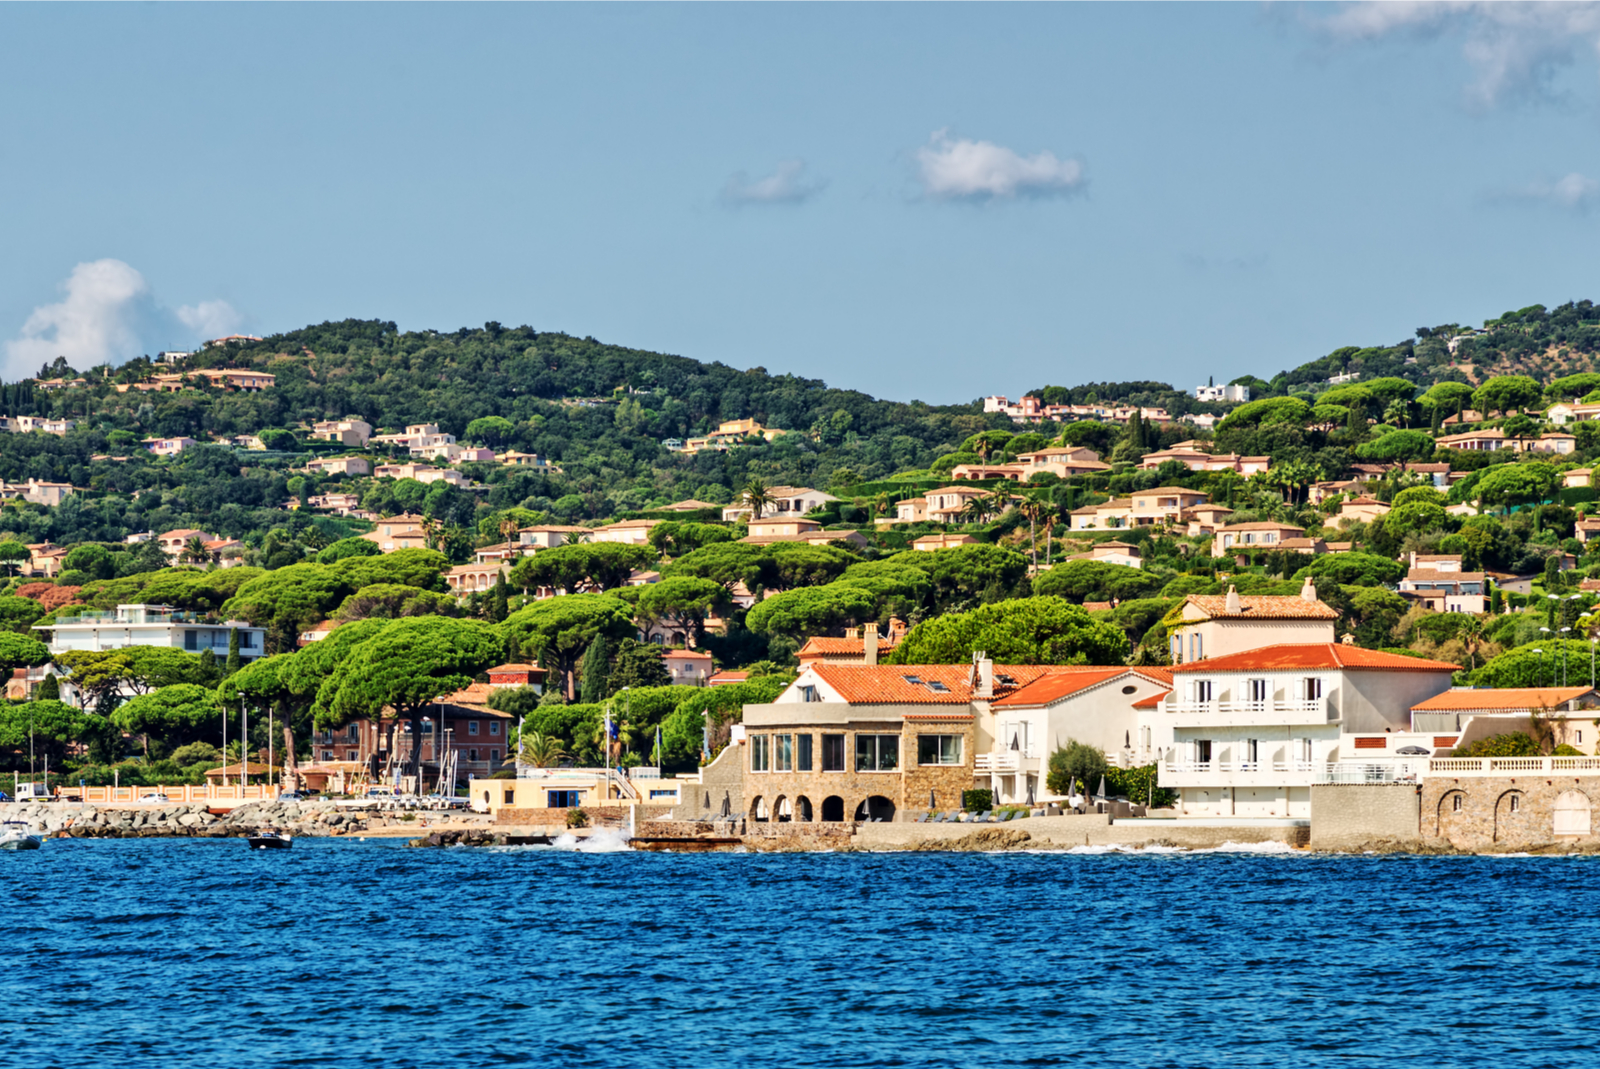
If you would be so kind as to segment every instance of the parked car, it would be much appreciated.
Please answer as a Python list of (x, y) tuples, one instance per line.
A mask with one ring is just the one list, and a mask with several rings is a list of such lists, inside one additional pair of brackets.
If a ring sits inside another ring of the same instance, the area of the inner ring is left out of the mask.
[(4, 791), (0, 791), (0, 803), (11, 802), (12, 798)]
[(152, 793), (140, 796), (138, 802), (142, 804), (169, 804), (171, 800), (166, 794), (162, 793), (152, 792)]
[(280, 792), (276, 799), (280, 801), (301, 801), (308, 800), (310, 796), (307, 792), (290, 791)]

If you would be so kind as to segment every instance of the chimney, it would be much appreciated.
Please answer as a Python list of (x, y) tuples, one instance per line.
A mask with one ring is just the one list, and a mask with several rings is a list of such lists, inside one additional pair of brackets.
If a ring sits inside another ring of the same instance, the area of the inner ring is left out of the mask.
[(863, 642), (865, 664), (875, 666), (878, 661), (878, 626), (876, 622), (865, 624)]
[(994, 670), (993, 663), (985, 651), (975, 651), (974, 656), (974, 661), (977, 671), (977, 682), (974, 697), (983, 700), (991, 700), (994, 696)]
[(1225, 602), (1225, 613), (1229, 615), (1236, 615), (1242, 613), (1242, 606), (1235, 586), (1230, 585)]
[(1308, 575), (1304, 582), (1300, 595), (1303, 600), (1309, 603), (1316, 603), (1319, 599), (1311, 577)]
[(1409, 567), (1411, 570), (1415, 570), (1417, 566), (1416, 562), (1417, 558), (1417, 554), (1415, 550), (1409, 552)]

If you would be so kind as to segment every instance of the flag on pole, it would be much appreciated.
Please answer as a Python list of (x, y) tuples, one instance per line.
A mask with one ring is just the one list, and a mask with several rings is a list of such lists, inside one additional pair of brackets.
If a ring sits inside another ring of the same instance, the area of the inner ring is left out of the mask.
[(709, 745), (709, 709), (703, 711), (702, 755), (702, 759), (709, 762), (711, 756)]

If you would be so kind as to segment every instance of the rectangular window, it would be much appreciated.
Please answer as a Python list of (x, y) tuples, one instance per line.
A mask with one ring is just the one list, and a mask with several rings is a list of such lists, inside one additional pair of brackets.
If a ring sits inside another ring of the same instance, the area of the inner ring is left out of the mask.
[(188, 651), (196, 651), (198, 648), (198, 632), (191, 630), (184, 631), (184, 648)]
[(796, 762), (796, 770), (806, 772), (813, 771), (813, 736), (809, 734), (797, 735)]
[(1323, 679), (1316, 677), (1306, 677), (1303, 681), (1304, 698), (1308, 701), (1320, 700), (1322, 696)]
[(763, 772), (770, 771), (770, 738), (765, 735), (751, 735), (750, 740), (750, 767), (752, 772)]
[(583, 792), (578, 790), (547, 790), (547, 808), (571, 808), (580, 806)]
[(773, 767), (774, 771), (784, 772), (793, 771), (793, 736), (789, 734), (778, 734), (773, 736)]
[(1194, 702), (1201, 704), (1207, 704), (1212, 702), (1214, 693), (1213, 682), (1209, 680), (1197, 680), (1194, 684)]
[(918, 740), (918, 765), (960, 765), (962, 761), (962, 735), (919, 735)]
[(491, 721), (489, 725), (489, 736), (498, 736), (500, 733), (500, 724), (496, 721)]
[(1269, 698), (1269, 681), (1265, 679), (1248, 679), (1247, 684), (1247, 693), (1249, 701), (1256, 704), (1264, 704)]
[(856, 734), (856, 756), (855, 767), (856, 771), (893, 771), (898, 769), (898, 749), (899, 735), (880, 735)]
[(1171, 657), (1174, 664), (1180, 664), (1184, 663), (1182, 654), (1183, 650), (1183, 638), (1181, 634), (1172, 636), (1171, 641)]
[(489, 754), (489, 760), (492, 762), (498, 761), (500, 757), (500, 751), (497, 749), (490, 749)]
[(820, 701), (817, 687), (808, 685), (800, 687), (800, 692), (803, 702), (812, 703)]
[(650, 800), (675, 800), (679, 797), (676, 789), (650, 789), (649, 794)]
[(1209, 764), (1212, 758), (1212, 744), (1211, 740), (1195, 740), (1194, 744), (1195, 750), (1195, 761), (1199, 764)]
[(347, 733), (348, 741), (353, 743), (359, 741), (359, 727), (355, 724), (349, 724)]
[(468, 761), (476, 763), (478, 760), (478, 753), (477, 749), (473, 748), (468, 750)]
[(845, 736), (841, 734), (823, 734), (822, 739), (821, 770), (825, 772), (841, 772), (845, 770)]
[(514, 805), (515, 799), (515, 793), (514, 789), (506, 789), (503, 793), (503, 804), (507, 806)]
[(477, 736), (479, 733), (479, 722), (475, 721), (468, 721), (468, 732), (469, 736)]
[(1249, 739), (1245, 741), (1244, 752), (1244, 760), (1252, 764), (1257, 763), (1259, 759), (1258, 754), (1258, 740), (1254, 739)]

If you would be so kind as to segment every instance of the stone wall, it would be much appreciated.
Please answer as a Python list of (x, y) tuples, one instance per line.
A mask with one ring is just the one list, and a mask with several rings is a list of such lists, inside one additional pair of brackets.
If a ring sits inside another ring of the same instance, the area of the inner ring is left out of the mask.
[(1425, 842), (1450, 845), (1463, 850), (1522, 850), (1556, 844), (1595, 844), (1597, 827), (1593, 806), (1600, 801), (1600, 777), (1535, 773), (1511, 776), (1436, 776), (1423, 781), (1420, 800), (1421, 836)]
[(825, 850), (847, 848), (857, 827), (853, 821), (844, 822), (782, 823), (762, 823), (746, 822), (742, 836), (747, 849), (764, 852)]
[(722, 750), (711, 763), (700, 769), (701, 782), (697, 786), (684, 781), (680, 788), (680, 801), (674, 810), (674, 816), (684, 820), (714, 820), (722, 817), (724, 813), (735, 818), (745, 814), (743, 785), (745, 749), (738, 745), (729, 745)]
[[(581, 807), (592, 827), (623, 827), (628, 823), (630, 809), (634, 811), (634, 820), (639, 823), (658, 819), (673, 811), (673, 806), (657, 805), (632, 806), (589, 806)], [(496, 823), (502, 825), (549, 827), (565, 827), (570, 808), (524, 807), (520, 808), (504, 807), (497, 811)]]
[[(1306, 846), (1309, 832), (1305, 826), (1263, 821), (1257, 824), (1246, 822), (1224, 826), (1205, 826), (1178, 820), (1114, 820), (1106, 813), (1025, 818), (998, 824), (871, 824), (859, 826), (850, 844), (857, 850), (928, 849), (944, 842), (958, 849), (1008, 848), (1139, 847), (1154, 845), (1206, 850), (1228, 844), (1281, 843), (1290, 846)], [(975, 841), (988, 838), (992, 846)]]
[[(761, 734), (812, 734), (814, 739), (813, 771), (753, 772), (748, 769), (749, 747), (740, 747), (744, 762), (743, 813), (753, 825), (762, 811), (770, 820), (787, 809), (796, 823), (832, 820), (851, 821), (869, 798), (886, 799), (892, 807), (893, 819), (907, 819), (910, 814), (927, 811), (931, 792), (936, 809), (959, 810), (962, 791), (975, 785), (972, 767), (975, 729), (971, 718), (963, 713), (954, 716), (889, 722), (855, 722), (802, 729), (777, 726), (762, 729)], [(898, 735), (898, 768), (892, 771), (855, 771), (856, 734)], [(917, 737), (926, 734), (960, 735), (962, 739), (962, 764), (947, 766), (918, 766)], [(845, 735), (844, 771), (821, 771), (823, 734)], [(890, 811), (880, 803), (876, 808), (885, 816)]]
[(1379, 845), (1403, 846), (1420, 842), (1419, 789), (1416, 784), (1384, 783), (1363, 784), (1317, 784), (1310, 787), (1311, 807), (1310, 844), (1315, 849), (1342, 850), (1359, 849)]

